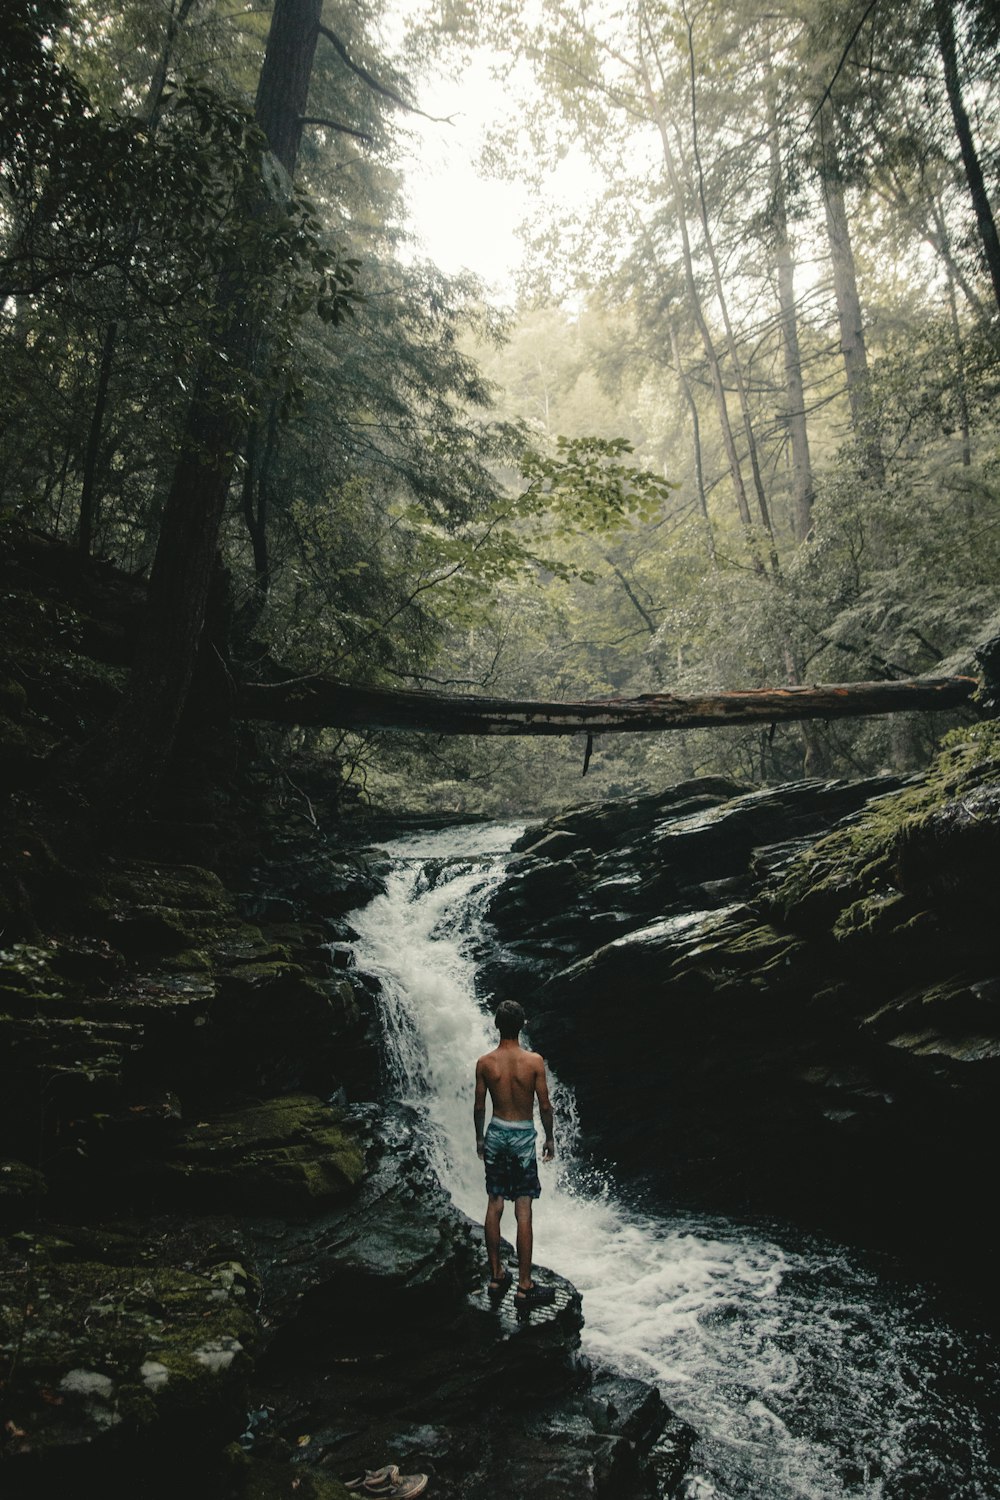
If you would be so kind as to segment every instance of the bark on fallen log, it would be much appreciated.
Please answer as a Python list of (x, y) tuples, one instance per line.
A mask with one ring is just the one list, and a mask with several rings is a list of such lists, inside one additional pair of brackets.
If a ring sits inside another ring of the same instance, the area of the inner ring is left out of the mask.
[(367, 729), (426, 731), (442, 735), (563, 735), (577, 733), (660, 731), (742, 724), (879, 715), (915, 710), (936, 711), (955, 708), (969, 701), (979, 684), (976, 678), (964, 677), (775, 688), (690, 695), (654, 694), (577, 702), (518, 700), (360, 686), (316, 676), (284, 683), (244, 685), (236, 697), (235, 716), (306, 726)]

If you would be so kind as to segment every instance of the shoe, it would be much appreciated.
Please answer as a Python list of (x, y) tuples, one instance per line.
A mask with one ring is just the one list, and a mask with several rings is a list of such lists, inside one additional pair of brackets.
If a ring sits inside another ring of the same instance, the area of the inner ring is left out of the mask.
[(380, 1484), (398, 1479), (399, 1475), (399, 1469), (397, 1465), (391, 1464), (378, 1469), (346, 1477), (342, 1477), (340, 1481), (344, 1488), (350, 1491), (359, 1491), (363, 1493), (367, 1485), (371, 1483)]
[(344, 1488), (363, 1496), (381, 1497), (381, 1500), (412, 1500), (423, 1493), (428, 1483), (428, 1476), (423, 1474), (401, 1475), (398, 1465), (392, 1464), (373, 1471), (366, 1471), (361, 1475), (353, 1475), (340, 1479)]
[(366, 1496), (379, 1497), (383, 1500), (412, 1500), (423, 1493), (428, 1484), (428, 1476), (424, 1474), (401, 1475), (397, 1467), (393, 1476), (383, 1481), (366, 1478), (361, 1493)]
[(533, 1282), (526, 1290), (518, 1287), (514, 1298), (515, 1304), (519, 1309), (523, 1309), (551, 1304), (555, 1298), (555, 1289), (551, 1286), (541, 1286)]
[(503, 1299), (512, 1284), (513, 1278), (509, 1269), (505, 1269), (498, 1278), (492, 1278), (487, 1288), (489, 1299), (498, 1301)]

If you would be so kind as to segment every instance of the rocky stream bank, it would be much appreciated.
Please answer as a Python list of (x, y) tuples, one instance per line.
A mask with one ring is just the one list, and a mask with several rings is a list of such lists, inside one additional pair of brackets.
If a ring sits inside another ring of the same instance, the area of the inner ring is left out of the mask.
[(771, 1215), (890, 1253), (974, 1302), (976, 1316), (997, 1322), (990, 1175), (1000, 1132), (1000, 884), (1000, 733), (991, 721), (959, 733), (927, 773), (902, 782), (888, 775), (857, 782), (805, 782), (754, 790), (711, 777), (648, 796), (576, 809), (526, 833), (490, 912), (501, 943), (483, 969), (485, 989), (524, 1000), (533, 1039), (575, 1090), (585, 1136), (594, 1154), (653, 1201), (747, 1215)]
[(456, 1211), (427, 1164), (411, 1112), (383, 1097), (375, 987), (345, 963), (343, 913), (380, 888), (378, 855), (299, 858), (288, 895), (273, 895), (281, 871), (267, 872), (266, 891), (230, 892), (210, 870), (131, 858), (105, 867), (106, 918), (83, 935), (52, 931), (4, 948), (0, 962), (3, 1160), (0, 1164), (0, 1258), (4, 1492), (39, 1497), (98, 1480), (105, 1494), (329, 1497), (345, 1494), (336, 1476), (391, 1460), (431, 1475), (434, 1496), (541, 1496), (658, 1494), (683, 1462), (684, 1432), (677, 1422), (655, 1472), (645, 1460), (671, 1418), (651, 1388), (592, 1370), (580, 1354), (581, 1298), (559, 1278), (557, 1303), (522, 1322), (489, 1304), (480, 1230)]

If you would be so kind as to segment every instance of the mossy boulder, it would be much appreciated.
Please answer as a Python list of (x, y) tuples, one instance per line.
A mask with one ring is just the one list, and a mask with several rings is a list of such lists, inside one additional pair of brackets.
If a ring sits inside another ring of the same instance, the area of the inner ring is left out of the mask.
[(9, 717), (0, 710), (0, 772), (6, 778), (18, 779), (23, 774), (31, 762), (35, 748), (31, 736), (20, 722)]
[(42, 1172), (20, 1160), (0, 1159), (0, 1221), (19, 1214), (27, 1206), (37, 1203), (47, 1193), (47, 1180)]
[(0, 1007), (22, 1011), (30, 996), (32, 1003), (44, 1000), (44, 1013), (54, 1013), (62, 1001), (69, 1002), (76, 1011), (84, 1010), (92, 996), (105, 993), (123, 975), (125, 967), (122, 955), (104, 941), (69, 937), (53, 938), (42, 944), (14, 943), (0, 951)]
[(262, 1203), (248, 1226), (264, 1283), (266, 1304), (284, 1343), (316, 1349), (335, 1327), (344, 1338), (348, 1327), (356, 1329), (362, 1341), (376, 1328), (394, 1330), (393, 1339), (423, 1323), (438, 1325), (463, 1305), (470, 1286), (479, 1281), (483, 1265), (481, 1230), (474, 1236), (470, 1222), (454, 1208), (430, 1164), (416, 1114), (409, 1106), (355, 1106), (345, 1121), (351, 1140), (364, 1155), (364, 1170), (354, 1191), (343, 1194), (320, 1215), (296, 1222), (267, 1216)]
[(350, 1500), (353, 1492), (348, 1490), (334, 1477), (303, 1466), (247, 1454), (235, 1444), (227, 1450), (225, 1467), (220, 1477), (219, 1500)]
[[(954, 734), (926, 776), (899, 791), (874, 798), (859, 817), (821, 838), (783, 873), (773, 888), (764, 892), (768, 907), (777, 920), (804, 933), (830, 930), (842, 912), (873, 896), (883, 903), (891, 899), (900, 918), (934, 902), (954, 908), (968, 902), (973, 913), (992, 899), (992, 877), (1000, 851), (1000, 725), (990, 722)], [(865, 928), (869, 922), (850, 920), (841, 930)]]
[(209, 944), (221, 942), (239, 925), (235, 900), (213, 872), (191, 865), (133, 860), (119, 863), (107, 882), (113, 909), (106, 925), (111, 942), (130, 957), (147, 959), (151, 956), (203, 950)]
[(109, 1258), (79, 1258), (72, 1240), (22, 1234), (0, 1241), (0, 1347), (9, 1371), (0, 1398), (4, 1418), (5, 1467), (13, 1479), (47, 1457), (114, 1452), (138, 1443), (162, 1444), (176, 1437), (193, 1444), (206, 1437), (223, 1442), (242, 1431), (256, 1321), (237, 1296), (209, 1272), (154, 1263), (140, 1241), (111, 1236)]
[(0, 715), (18, 718), (25, 712), (27, 705), (27, 696), (24, 686), (14, 678), (0, 672)]
[[(381, 851), (373, 850), (335, 853), (328, 849), (318, 852), (305, 853), (297, 848), (294, 863), (275, 861), (259, 874), (260, 890), (266, 897), (276, 886), (285, 898), (292, 901), (297, 912), (325, 918), (338, 918), (385, 892), (385, 876), (391, 863)], [(245, 894), (242, 898), (245, 904), (249, 898)]]
[[(532, 981), (529, 1029), (560, 1075), (572, 1083), (591, 1146), (662, 1193), (725, 1211), (774, 1212), (920, 1258), (922, 1265), (993, 1275), (978, 1224), (982, 1153), (999, 1129), (1000, 1020), (996, 869), (1000, 860), (1000, 723), (984, 723), (950, 736), (925, 775), (854, 783), (804, 783), (725, 798), (716, 792), (693, 810), (681, 798), (605, 814), (583, 809), (550, 822), (548, 845), (535, 829), (525, 843), (565, 857), (567, 832), (597, 855), (584, 890), (557, 922), (520, 899), (529, 852), (490, 906), (504, 942), (487, 972), (492, 996), (523, 995), (526, 966)], [(607, 846), (607, 829), (620, 817), (630, 828), (621, 846)]]
[(216, 1211), (311, 1215), (350, 1193), (362, 1176), (365, 1164), (359, 1144), (340, 1122), (338, 1113), (311, 1095), (292, 1095), (197, 1120), (178, 1134), (165, 1173), (170, 1193), (190, 1206), (209, 1205)]
[(214, 872), (195, 865), (135, 860), (119, 862), (107, 885), (112, 896), (138, 904), (164, 905), (172, 908), (214, 912), (218, 915), (229, 915), (235, 911), (235, 900)]
[(263, 1092), (314, 1090), (330, 1087), (341, 1074), (340, 1055), (346, 1043), (362, 1037), (366, 1023), (350, 982), (345, 978), (318, 977), (282, 956), (262, 958), (250, 953), (245, 960), (215, 966), (217, 993), (211, 1012), (212, 1028), (205, 1042), (212, 1048), (211, 1062), (217, 1081), (233, 1088), (255, 1087)]

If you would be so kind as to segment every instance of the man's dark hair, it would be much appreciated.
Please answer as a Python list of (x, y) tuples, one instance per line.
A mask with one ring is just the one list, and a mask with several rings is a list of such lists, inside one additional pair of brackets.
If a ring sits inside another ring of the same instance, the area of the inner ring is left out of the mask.
[(525, 1023), (525, 1015), (522, 1007), (518, 1002), (511, 1000), (505, 1000), (500, 1003), (495, 1013), (495, 1019), (501, 1039), (516, 1039)]

